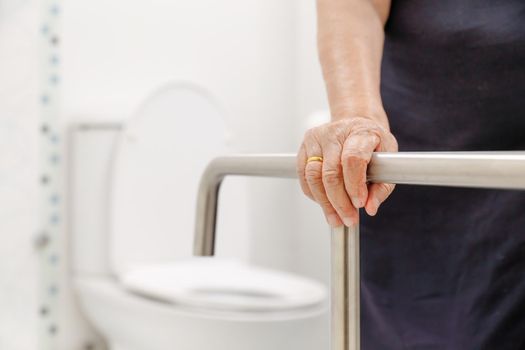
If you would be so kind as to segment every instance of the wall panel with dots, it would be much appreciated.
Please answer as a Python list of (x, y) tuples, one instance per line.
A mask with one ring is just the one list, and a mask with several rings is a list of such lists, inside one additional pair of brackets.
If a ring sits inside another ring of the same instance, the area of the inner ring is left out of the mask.
[(60, 256), (64, 234), (64, 209), (63, 200), (64, 196), (63, 171), (61, 162), (64, 149), (61, 142), (63, 133), (60, 121), (60, 28), (61, 0), (41, 0), (40, 54), (41, 58), (40, 72), (41, 76), (39, 104), (40, 102), (40, 167), (39, 184), (41, 188), (40, 193), (40, 210), (39, 231), (36, 242), (39, 254), (39, 307), (37, 311), (39, 315), (39, 349), (44, 350), (54, 350), (59, 348), (59, 337), (61, 329), (59, 314), (61, 291), (60, 282), (64, 269), (60, 264)]
[(61, 0), (40, 0), (41, 10), (39, 33), (40, 75), (40, 92), (38, 100), (40, 107), (40, 117), (39, 132), (40, 172), (37, 180), (40, 187), (40, 209), (39, 226), (35, 243), (38, 252), (39, 278), (39, 305), (37, 310), (38, 320), (38, 350), (105, 350), (104, 343), (88, 323), (79, 308), (73, 290), (68, 256), (67, 175), (68, 144), (67, 139), (67, 118), (62, 113), (61, 92), (62, 55), (61, 42), (61, 19), (65, 2)]

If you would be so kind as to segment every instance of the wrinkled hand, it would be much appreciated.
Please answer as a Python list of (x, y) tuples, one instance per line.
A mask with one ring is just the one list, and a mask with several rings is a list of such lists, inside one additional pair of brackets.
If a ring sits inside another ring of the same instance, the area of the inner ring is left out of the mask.
[[(303, 192), (321, 206), (329, 224), (334, 228), (341, 225), (352, 226), (358, 222), (358, 212), (356, 208), (364, 207), (367, 213), (372, 216), (376, 214), (379, 207), (393, 191), (394, 185), (385, 183), (367, 184), (366, 175), (368, 165), (374, 151), (381, 152), (397, 152), (398, 148), (397, 141), (390, 131), (374, 120), (362, 117), (355, 117), (328, 123), (308, 130), (305, 135), (297, 157), (297, 170)], [(322, 161), (313, 161), (307, 162), (308, 157), (322, 156)]]

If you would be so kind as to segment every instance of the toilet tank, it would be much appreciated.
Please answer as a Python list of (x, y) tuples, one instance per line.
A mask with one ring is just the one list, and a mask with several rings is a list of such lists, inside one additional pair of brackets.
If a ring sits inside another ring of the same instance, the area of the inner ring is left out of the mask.
[(119, 123), (83, 123), (72, 125), (69, 132), (70, 158), (69, 179), (70, 227), (69, 241), (71, 252), (72, 269), (74, 274), (104, 275), (111, 274), (108, 232), (109, 228), (109, 192), (113, 149), (121, 129)]

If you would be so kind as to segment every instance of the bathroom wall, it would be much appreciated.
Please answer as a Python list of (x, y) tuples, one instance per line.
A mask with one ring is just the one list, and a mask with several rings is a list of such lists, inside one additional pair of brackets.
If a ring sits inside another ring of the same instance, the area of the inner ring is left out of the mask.
[[(146, 2), (139, 0), (97, 0), (91, 1), (69, 0), (66, 5), (64, 20), (63, 55), (64, 93), (64, 112), (69, 120), (94, 115), (118, 116), (129, 115), (152, 89), (169, 80), (186, 80), (203, 86), (211, 91), (229, 112), (230, 122), (238, 137), (244, 151), (256, 151), (264, 147), (280, 149), (291, 122), (289, 101), (291, 96), (292, 72), (289, 68), (293, 57), (291, 45), (293, 24), (292, 3), (275, 0), (199, 0), (185, 1), (153, 0)], [(274, 131), (275, 138), (273, 143), (263, 139), (264, 129)]]
[[(90, 119), (111, 120), (127, 117), (153, 88), (173, 79), (190, 81), (208, 88), (226, 109), (239, 152), (296, 152), (303, 131), (310, 124), (308, 116), (326, 107), (315, 51), (314, 0), (193, 0), (189, 1), (145, 0), (67, 0), (62, 11), (61, 65), (62, 79), (62, 127), (71, 122)], [(19, 350), (37, 350), (36, 319), (38, 313), (36, 255), (33, 246), (37, 217), (36, 209), (38, 161), (37, 157), (38, 99), (37, 45), (39, 1), (34, 0), (0, 0), (0, 304), (0, 349)], [(251, 183), (251, 238), (237, 241), (249, 246), (236, 246), (236, 240), (227, 241), (226, 254), (233, 254), (240, 249), (248, 249), (250, 259), (257, 263), (298, 272), (323, 280), (327, 277), (327, 228), (316, 205), (303, 197), (295, 181), (253, 179)], [(68, 334), (59, 345), (65, 350), (78, 350), (84, 333), (75, 333), (75, 309), (66, 306), (62, 316)]]

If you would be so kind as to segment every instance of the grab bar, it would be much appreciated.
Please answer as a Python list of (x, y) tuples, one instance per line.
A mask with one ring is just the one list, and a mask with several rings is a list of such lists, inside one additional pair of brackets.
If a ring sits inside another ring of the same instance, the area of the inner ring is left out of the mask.
[[(367, 178), (368, 182), (379, 182), (399, 184), (510, 189), (525, 189), (525, 152), (515, 151), (513, 152), (420, 152), (374, 153), (368, 168)], [(360, 350), (360, 277), (359, 254), (359, 226), (350, 227), (342, 226), (331, 230), (331, 350)], [(217, 158), (210, 162), (202, 176), (198, 192), (194, 247), (194, 254), (200, 256), (214, 256), (217, 206), (220, 185), (225, 177), (231, 175), (284, 178), (296, 178), (296, 154), (279, 154), (277, 155), (236, 155)]]

